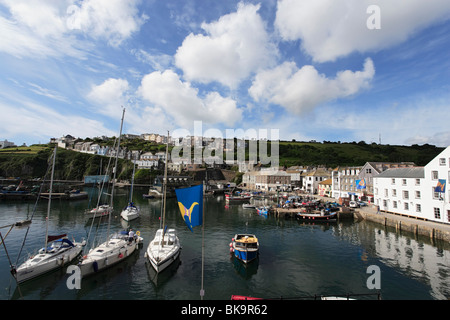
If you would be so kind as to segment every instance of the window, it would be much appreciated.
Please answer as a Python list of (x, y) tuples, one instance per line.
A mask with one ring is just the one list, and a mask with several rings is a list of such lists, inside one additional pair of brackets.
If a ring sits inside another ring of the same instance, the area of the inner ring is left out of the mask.
[(416, 199), (420, 199), (421, 197), (421, 192), (420, 191), (416, 191), (415, 193), (415, 197)]
[(420, 213), (421, 211), (421, 204), (416, 204), (416, 212)]
[(396, 189), (392, 189), (392, 196), (394, 197), (398, 196), (397, 195)]
[(393, 208), (397, 208), (397, 201), (393, 201)]
[(391, 180), (391, 184), (395, 184), (395, 178), (392, 178)]
[(420, 179), (416, 179), (416, 182), (415, 183), (417, 186), (420, 185)]
[(407, 184), (407, 180), (406, 179), (402, 179), (402, 185), (406, 186)]
[(404, 202), (404, 208), (405, 210), (409, 210), (409, 203), (408, 202)]
[(432, 171), (432, 180), (438, 180), (438, 171)]
[(439, 161), (439, 165), (441, 166), (445, 166), (446, 164), (446, 159), (444, 158), (440, 158)]
[(440, 215), (440, 208), (436, 208), (435, 206), (434, 211), (434, 216), (436, 219), (440, 219), (441, 218)]
[(434, 199), (440, 199), (440, 194), (439, 192), (435, 192), (435, 187), (432, 187), (433, 200)]
[(409, 192), (406, 190), (404, 190), (403, 193), (403, 199), (409, 199)]
[(385, 191), (385, 197), (388, 197), (388, 189), (384, 189)]

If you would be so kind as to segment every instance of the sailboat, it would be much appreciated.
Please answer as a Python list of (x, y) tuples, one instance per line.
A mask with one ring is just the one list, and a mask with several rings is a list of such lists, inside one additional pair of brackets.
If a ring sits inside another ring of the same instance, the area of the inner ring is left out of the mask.
[(157, 230), (154, 239), (150, 242), (146, 251), (145, 255), (150, 262), (152, 266), (157, 272), (161, 272), (174, 262), (180, 254), (181, 249), (181, 245), (175, 229), (171, 228), (167, 230), (165, 226), (166, 201), (167, 185), (168, 150), (169, 133), (168, 136), (166, 148), (164, 180), (163, 185), (163, 199), (162, 222), (161, 228)]
[(129, 202), (127, 206), (121, 213), (121, 217), (126, 221), (130, 221), (138, 218), (140, 214), (140, 208), (135, 206), (133, 202), (133, 189), (135, 170), (135, 164), (133, 161), (133, 169), (131, 186), (130, 193), (130, 198)]
[[(118, 232), (111, 235), (109, 231), (111, 216), (109, 214), (107, 240), (96, 247), (91, 249), (88, 254), (83, 256), (82, 259), (78, 265), (80, 268), (82, 277), (98, 272), (107, 268), (110, 266), (122, 261), (133, 253), (138, 247), (143, 240), (139, 233), (131, 230), (129, 232), (125, 231)], [(125, 111), (123, 108), (123, 111), (117, 148), (113, 178), (113, 183), (111, 193), (111, 207), (113, 207), (113, 199), (116, 176), (119, 149)]]
[[(108, 176), (104, 175), (101, 184), (99, 184), (99, 191), (97, 205), (96, 207), (89, 210), (89, 209), (85, 211), (85, 217), (88, 219), (93, 219), (101, 217), (108, 216), (112, 211), (112, 205), (110, 205), (106, 203), (100, 204), (100, 201), (102, 197), (103, 193), (103, 189), (107, 182), (106, 180)], [(108, 169), (110, 164), (111, 159), (111, 157), (108, 163)]]
[(13, 273), (18, 283), (20, 283), (57, 269), (61, 268), (76, 258), (80, 254), (85, 243), (84, 241), (80, 243), (71, 241), (68, 239), (66, 234), (51, 236), (48, 235), (48, 227), (50, 218), (54, 171), (57, 146), (55, 147), (53, 155), (53, 160), (47, 211), (46, 226), (45, 246), (38, 251), (38, 253), (32, 256), (17, 268), (13, 269)]

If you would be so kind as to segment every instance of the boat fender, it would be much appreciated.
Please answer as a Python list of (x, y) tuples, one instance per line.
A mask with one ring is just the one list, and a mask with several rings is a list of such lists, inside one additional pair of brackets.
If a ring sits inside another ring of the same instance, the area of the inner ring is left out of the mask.
[(98, 265), (96, 261), (94, 261), (93, 264), (93, 268), (94, 272), (97, 272), (98, 270)]
[(121, 258), (119, 259), (123, 258), (123, 254), (121, 253), (119, 253), (118, 258)]

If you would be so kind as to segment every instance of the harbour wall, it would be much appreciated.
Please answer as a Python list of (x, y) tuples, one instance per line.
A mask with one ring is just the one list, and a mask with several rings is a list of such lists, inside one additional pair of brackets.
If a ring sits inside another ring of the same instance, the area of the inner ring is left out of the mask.
[[(387, 227), (391, 227), (395, 228), (397, 232), (408, 232), (415, 236), (422, 236), (429, 237), (431, 241), (438, 240), (444, 241), (450, 244), (450, 224), (436, 222), (405, 216), (383, 211), (377, 212), (375, 205), (368, 205), (370, 206), (354, 209), (342, 207), (338, 214), (338, 220), (351, 219), (361, 220), (362, 219), (374, 222)], [(300, 211), (300, 209), (273, 208), (271, 213), (276, 217), (283, 218), (295, 218), (296, 213)]]
[(365, 208), (360, 208), (354, 211), (353, 214), (355, 219), (362, 219), (378, 223), (385, 226), (395, 228), (397, 232), (408, 232), (416, 236), (424, 236), (429, 237), (432, 241), (437, 240), (441, 240), (450, 243), (450, 224), (435, 222), (404, 216), (382, 211), (378, 213), (374, 207), (369, 207)]

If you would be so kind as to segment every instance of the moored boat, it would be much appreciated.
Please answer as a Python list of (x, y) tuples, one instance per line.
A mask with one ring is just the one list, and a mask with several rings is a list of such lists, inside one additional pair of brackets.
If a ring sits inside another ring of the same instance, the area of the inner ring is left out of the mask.
[(333, 212), (328, 214), (326, 213), (302, 213), (300, 212), (296, 214), (296, 218), (297, 220), (312, 221), (324, 221), (329, 222), (338, 220), (337, 219), (337, 212)]
[(225, 194), (225, 197), (226, 201), (246, 201), (250, 200), (252, 196), (250, 195), (242, 195), (244, 194), (237, 195), (229, 194)]
[[(146, 257), (150, 262), (155, 271), (159, 273), (169, 266), (177, 259), (180, 254), (181, 249), (181, 245), (175, 229), (172, 228), (167, 230), (165, 222), (167, 187), (167, 176), (168, 166), (166, 161), (164, 173), (163, 188), (163, 207), (161, 215), (162, 220), (161, 223), (161, 228), (156, 231), (154, 239), (149, 244), (145, 254)], [(166, 159), (168, 159), (168, 141), (166, 147)]]
[(265, 206), (261, 207), (256, 208), (258, 214), (263, 216), (267, 216), (268, 214), (268, 208)]
[(177, 236), (175, 229), (169, 229), (165, 232), (163, 232), (163, 229), (158, 229), (153, 240), (149, 245), (145, 254), (152, 266), (156, 272), (160, 272), (167, 268), (170, 264), (176, 260), (180, 254), (181, 248), (180, 242)]
[(230, 250), (234, 255), (238, 259), (244, 262), (244, 263), (248, 263), (252, 261), (258, 257), (259, 251), (259, 244), (258, 240), (256, 236), (252, 234), (236, 234), (232, 240), (230, 244)]
[(86, 211), (85, 213), (85, 217), (88, 219), (97, 218), (105, 216), (107, 216), (111, 213), (113, 209), (110, 205), (106, 204), (102, 204), (104, 205), (100, 205), (95, 208)]
[(131, 255), (136, 250), (143, 240), (140, 236), (139, 232), (131, 233), (125, 231), (121, 231), (111, 235), (110, 239), (96, 247), (90, 250), (88, 254), (84, 256), (78, 265), (80, 268), (82, 277), (84, 277), (107, 268), (123, 260)]
[[(44, 247), (39, 250), (38, 253), (32, 256), (23, 263), (17, 268), (13, 267), (12, 272), (15, 277), (17, 282), (20, 283), (57, 269), (61, 268), (76, 258), (81, 252), (85, 243), (84, 241), (80, 243), (68, 240), (65, 234), (54, 236), (48, 235), (50, 216), (54, 174), (57, 149), (57, 147), (55, 147), (53, 155), (50, 187), (47, 210), (45, 243)], [(31, 218), (28, 222), (31, 223)]]
[(131, 201), (123, 211), (122, 209), (121, 216), (125, 221), (130, 221), (139, 218), (140, 210), (139, 208), (135, 206)]
[(80, 243), (71, 241), (64, 237), (65, 238), (55, 240), (46, 248), (41, 248), (37, 254), (32, 256), (22, 264), (18, 268), (14, 270), (14, 275), (19, 283), (26, 281), (62, 267), (75, 259), (81, 252), (85, 242)]
[(132, 180), (130, 190), (130, 197), (129, 202), (126, 208), (123, 209), (121, 213), (121, 217), (126, 221), (130, 221), (139, 218), (140, 212), (140, 208), (133, 204), (133, 187), (134, 183), (135, 167), (136, 167), (134, 161), (133, 163), (133, 167)]

